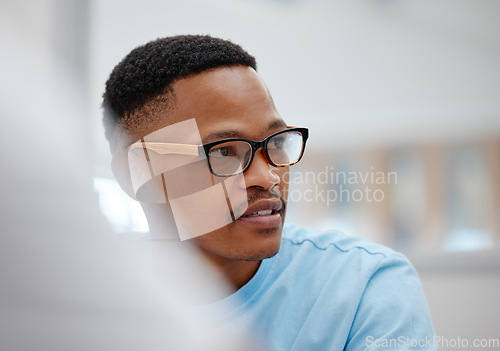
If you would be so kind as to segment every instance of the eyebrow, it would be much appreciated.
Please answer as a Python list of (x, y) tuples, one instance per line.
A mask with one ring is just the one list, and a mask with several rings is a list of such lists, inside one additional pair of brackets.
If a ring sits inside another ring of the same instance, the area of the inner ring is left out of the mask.
[[(217, 131), (210, 134), (203, 138), (203, 142), (206, 143), (218, 140), (232, 138), (237, 138), (241, 137), (241, 132), (234, 130), (224, 130), (220, 131)], [(266, 130), (266, 133), (278, 128), (282, 127), (286, 128), (287, 124), (281, 119), (276, 119), (271, 122)]]

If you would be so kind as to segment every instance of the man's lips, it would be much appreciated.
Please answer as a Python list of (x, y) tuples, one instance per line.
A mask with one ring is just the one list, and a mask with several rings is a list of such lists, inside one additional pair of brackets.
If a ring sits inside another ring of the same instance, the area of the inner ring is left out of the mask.
[(282, 202), (278, 199), (263, 199), (253, 204), (242, 214), (237, 220), (254, 226), (265, 228), (276, 227), (281, 223), (281, 217), (280, 212), (282, 209)]
[(282, 202), (278, 199), (264, 199), (255, 203), (248, 207), (246, 211), (243, 213), (241, 217), (249, 217), (263, 215), (267, 215), (274, 214), (278, 212), (282, 209)]

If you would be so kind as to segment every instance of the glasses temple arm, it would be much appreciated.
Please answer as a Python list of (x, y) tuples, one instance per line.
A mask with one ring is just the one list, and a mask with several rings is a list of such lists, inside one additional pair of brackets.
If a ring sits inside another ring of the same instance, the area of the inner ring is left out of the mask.
[(129, 151), (137, 149), (141, 149), (145, 148), (149, 150), (153, 151), (159, 154), (176, 154), (187, 155), (200, 156), (204, 155), (204, 150), (197, 145), (183, 144), (170, 143), (150, 142), (139, 142), (131, 145), (128, 149)]

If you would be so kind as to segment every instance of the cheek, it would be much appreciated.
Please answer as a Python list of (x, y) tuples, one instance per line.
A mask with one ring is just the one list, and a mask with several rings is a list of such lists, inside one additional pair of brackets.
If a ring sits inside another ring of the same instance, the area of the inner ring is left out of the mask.
[(205, 160), (201, 160), (184, 165), (183, 167), (178, 167), (164, 173), (165, 181), (170, 200), (185, 196), (201, 192), (215, 185), (212, 177)]

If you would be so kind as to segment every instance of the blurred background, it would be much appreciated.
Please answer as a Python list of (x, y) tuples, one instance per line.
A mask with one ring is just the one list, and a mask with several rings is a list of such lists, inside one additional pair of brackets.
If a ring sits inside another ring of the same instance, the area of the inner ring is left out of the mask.
[(343, 1), (319, 0), (195, 0), (171, 1), (66, 0), (11, 1), (1, 0), (3, 15), (41, 46), (49, 47), (54, 56), (44, 56), (54, 73), (63, 69), (77, 83), (84, 102), (77, 121), (86, 145), (101, 210), (117, 232), (147, 232), (147, 225), (139, 206), (127, 198), (113, 181), (109, 165), (111, 156), (103, 132), (100, 107), (104, 84), (113, 67), (134, 48), (156, 38), (176, 34), (208, 34), (235, 41), (257, 58), (259, 72), (269, 86), (279, 111), (288, 124), (310, 127), (310, 136), (306, 156), (292, 171), (289, 213), (286, 221), (322, 229), (336, 229), (385, 244), (408, 255), (420, 274), (432, 313), (437, 334), (447, 338), (500, 338), (500, 304), (498, 300), (500, 289), (500, 2), (493, 0), (461, 0), (407, 1), (385, 0)]

